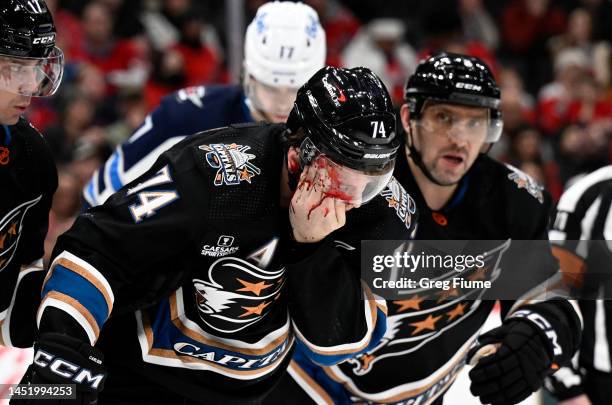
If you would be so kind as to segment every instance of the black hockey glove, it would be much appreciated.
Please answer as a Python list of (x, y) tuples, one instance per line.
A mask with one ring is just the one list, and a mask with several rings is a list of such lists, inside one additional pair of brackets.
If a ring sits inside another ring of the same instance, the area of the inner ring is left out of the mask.
[(552, 344), (541, 329), (529, 320), (518, 318), (510, 318), (500, 327), (494, 329), (480, 336), (476, 347), (472, 348), (468, 354), (468, 361), (487, 345), (495, 344), (496, 350), (492, 354), (480, 358), (469, 374), (472, 383), (470, 389), (473, 395), (478, 396), (483, 404), (504, 405), (516, 404), (526, 398), (542, 386), (544, 378), (552, 371), (553, 359), (553, 349)]
[[(45, 400), (45, 405), (77, 404), (84, 405), (97, 405), (98, 392), (103, 389), (106, 373), (102, 364), (103, 356), (99, 351), (87, 343), (64, 334), (52, 333), (43, 333), (34, 346), (34, 361), (28, 368), (20, 384), (75, 384), (76, 399), (65, 399)], [(10, 400), (11, 405), (19, 405), (40, 404), (38, 399), (14, 399)]]

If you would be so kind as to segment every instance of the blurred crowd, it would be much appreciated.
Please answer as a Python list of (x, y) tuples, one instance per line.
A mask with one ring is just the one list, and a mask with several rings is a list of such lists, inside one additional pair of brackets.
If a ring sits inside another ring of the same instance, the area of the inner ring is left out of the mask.
[[(328, 64), (339, 66), (368, 66), (383, 79), (398, 106), (402, 101), (404, 83), (420, 59), (433, 51), (442, 50), (464, 53), (479, 57), (491, 66), (501, 87), (505, 134), (489, 153), (529, 173), (546, 186), (556, 200), (569, 182), (612, 161), (612, 0), (436, 0), (420, 1), (388, 0), (384, 2), (372, 0), (305, 0), (318, 12), (327, 36)], [(65, 52), (67, 68), (59, 94), (49, 99), (37, 99), (27, 117), (49, 140), (59, 167), (59, 188), (53, 203), (47, 249), (52, 248), (56, 237), (68, 228), (79, 211), (81, 189), (93, 173), (111, 154), (115, 146), (126, 140), (165, 95), (185, 86), (229, 82), (227, 51), (226, 2), (194, 0), (45, 0), (53, 13), (58, 31), (57, 45)], [(262, 0), (244, 0), (245, 23), (252, 19)]]

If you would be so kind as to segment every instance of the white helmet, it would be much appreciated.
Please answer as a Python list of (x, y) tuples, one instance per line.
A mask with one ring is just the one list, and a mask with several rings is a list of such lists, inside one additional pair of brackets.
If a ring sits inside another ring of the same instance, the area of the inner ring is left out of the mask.
[(297, 88), (304, 84), (314, 73), (324, 66), (326, 54), (326, 45), (325, 32), (321, 26), (316, 11), (306, 4), (287, 1), (274, 1), (263, 5), (259, 8), (255, 17), (247, 28), (245, 42), (245, 80), (250, 75), (263, 84), (276, 87), (285, 86)]

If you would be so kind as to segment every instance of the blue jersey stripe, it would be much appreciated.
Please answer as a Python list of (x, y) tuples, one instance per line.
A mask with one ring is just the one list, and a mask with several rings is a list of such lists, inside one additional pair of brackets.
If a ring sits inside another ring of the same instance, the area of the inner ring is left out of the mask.
[(100, 329), (108, 317), (109, 311), (106, 301), (102, 293), (90, 282), (78, 274), (71, 271), (65, 267), (57, 264), (53, 269), (53, 273), (45, 285), (42, 292), (42, 298), (51, 291), (56, 291), (67, 295), (75, 299), (88, 310), (96, 321)]
[(112, 186), (114, 191), (119, 190), (123, 185), (123, 184), (119, 176), (118, 168), (120, 156), (119, 155), (118, 150), (116, 150), (111, 157), (109, 174)]

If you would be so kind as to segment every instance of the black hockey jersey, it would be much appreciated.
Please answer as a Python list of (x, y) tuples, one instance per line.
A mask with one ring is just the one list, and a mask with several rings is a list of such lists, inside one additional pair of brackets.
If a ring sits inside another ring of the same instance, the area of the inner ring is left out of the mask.
[[(452, 288), (446, 291), (434, 289), (410, 293), (405, 299), (388, 301), (387, 332), (375, 348), (337, 365), (325, 367), (315, 365), (297, 349), (289, 371), (294, 381), (318, 403), (394, 403), (410, 405), (430, 404), (440, 397), (451, 385), (464, 365), (467, 353), (496, 302), (485, 299), (484, 292), (466, 288)], [(547, 238), (549, 199), (544, 190), (525, 174), (482, 155), (463, 179), (450, 202), (440, 212), (429, 209), (410, 171), (404, 154), (398, 158), (394, 175), (415, 199), (419, 213), (419, 223), (416, 238), (423, 240), (541, 240)], [(505, 249), (514, 249), (513, 244), (504, 242), (489, 256), (502, 262), (492, 260), (473, 274), (474, 279), (489, 280), (499, 277), (494, 284), (503, 286), (506, 281), (526, 280), (523, 291), (525, 299), (533, 298), (528, 292), (551, 278), (558, 278), (558, 266), (548, 247), (544, 252), (523, 251), (518, 256), (525, 257), (524, 268), (504, 266)], [(545, 316), (556, 319), (572, 328), (560, 333), (572, 334), (572, 339), (577, 343), (580, 325), (573, 306), (565, 300)], [(506, 315), (516, 308), (533, 308), (542, 305), (517, 300), (502, 302), (502, 316)], [(537, 277), (529, 273), (535, 264), (538, 268)]]
[(279, 194), (284, 153), (280, 138), (283, 125), (244, 124), (192, 135), (168, 151), (141, 177), (125, 186), (107, 202), (84, 213), (56, 244), (39, 314), (41, 331), (66, 331), (76, 325), (104, 351), (107, 364), (132, 369), (194, 401), (250, 403), (262, 397), (284, 372), (295, 340), (318, 363), (332, 365), (374, 346), (385, 331), (386, 315), (384, 300), (375, 300), (367, 288), (362, 287), (359, 277), (359, 242), (384, 230), (391, 239), (409, 239), (416, 225), (415, 203), (402, 189), (395, 190), (399, 201), (409, 209), (401, 212), (381, 196), (365, 206), (349, 212), (341, 241), (333, 233), (317, 245), (291, 242), (287, 209), (279, 206)]
[(10, 126), (4, 124), (0, 130), (0, 293), (0, 344), (22, 347), (31, 346), (34, 321), (34, 308), (29, 308), (31, 313), (21, 311), (22, 305), (30, 301), (30, 306), (35, 305), (31, 300), (37, 296), (30, 294), (16, 296), (15, 292), (25, 276), (34, 272), (42, 271), (42, 258), (44, 251), (44, 240), (48, 227), (48, 215), (54, 193), (57, 187), (57, 172), (51, 152), (41, 134), (21, 117), (17, 124)]

